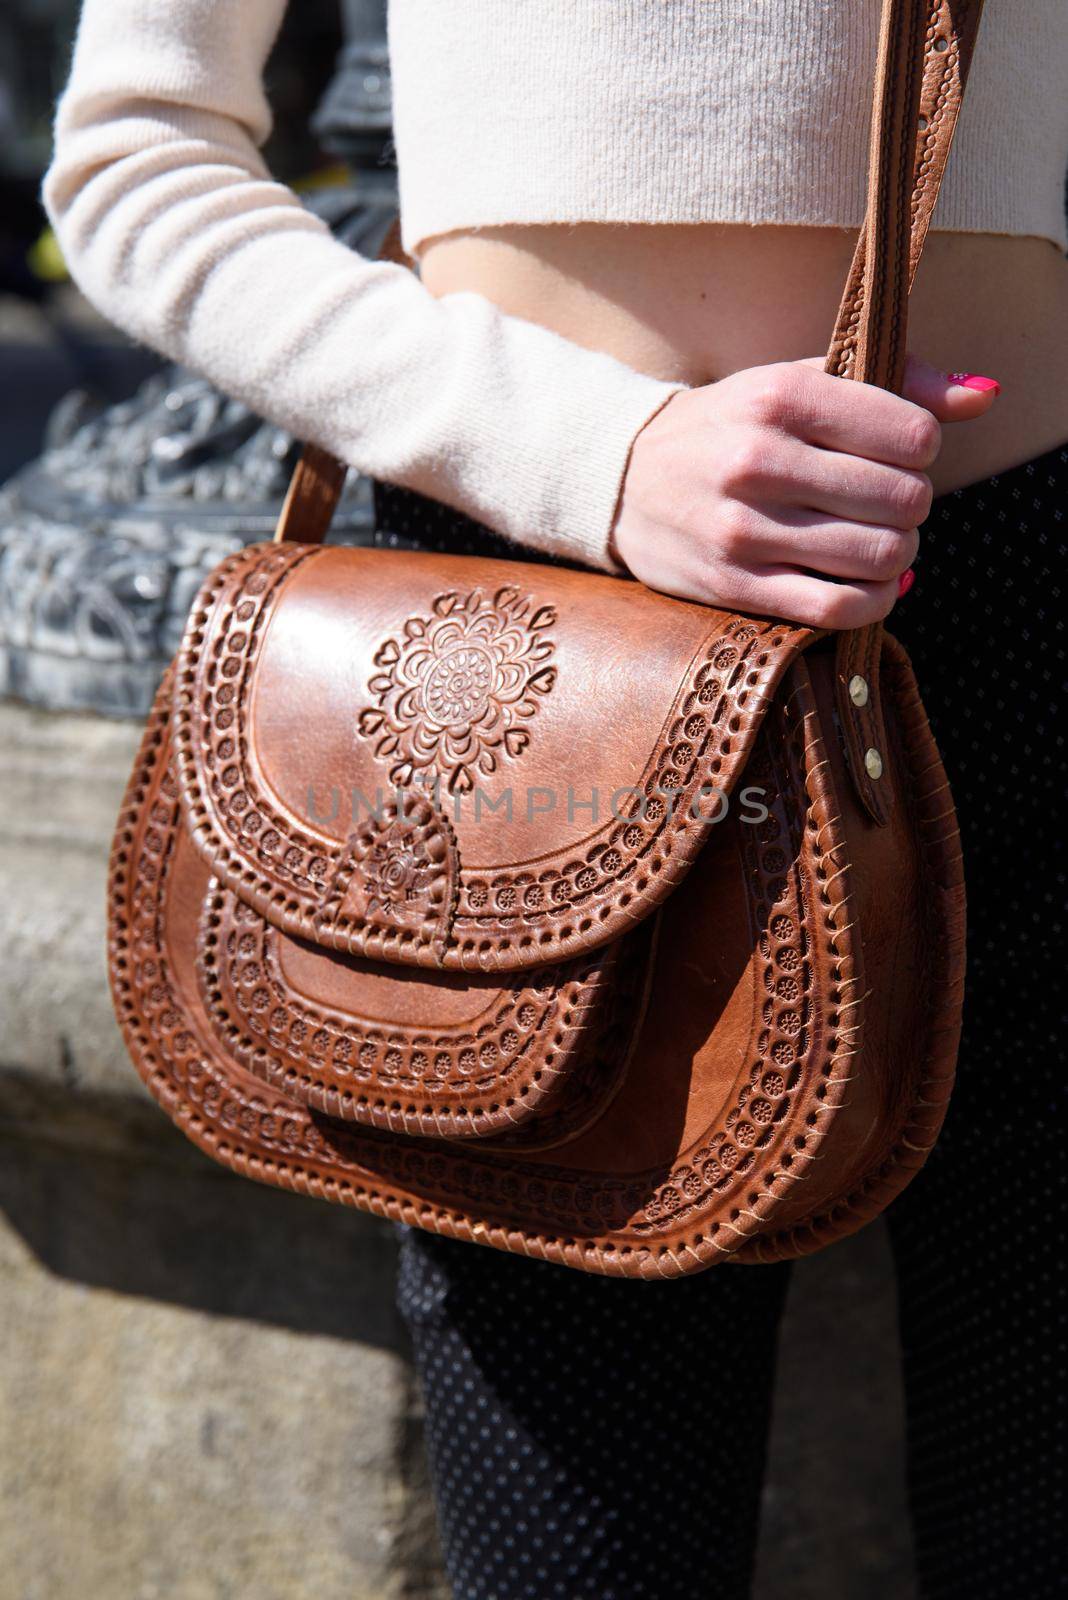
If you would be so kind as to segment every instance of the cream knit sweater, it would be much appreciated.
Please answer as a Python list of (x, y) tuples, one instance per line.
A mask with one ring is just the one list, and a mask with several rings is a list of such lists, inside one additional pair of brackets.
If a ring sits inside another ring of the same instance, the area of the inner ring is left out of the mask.
[[(410, 254), (433, 234), (488, 224), (590, 221), (688, 223), (705, 221), (859, 227), (865, 202), (872, 80), (882, 0), (391, 0), (390, 42), (404, 240)], [(940, 229), (1046, 236), (1065, 248), (1065, 171), (1068, 160), (1068, 0), (987, 0), (965, 106), (934, 223)]]
[[(198, 370), (263, 414), (370, 474), (430, 493), (522, 542), (609, 568), (608, 533), (633, 437), (679, 387), (652, 379), (463, 292), (435, 300), (407, 268), (364, 261), (335, 240), (266, 169), (259, 150), (271, 127), (261, 76), (286, 0), (85, 0), (69, 84), (57, 111), (55, 152), (42, 195), (74, 277), (103, 312), (143, 341)], [(867, 109), (879, 0), (392, 0), (390, 15), (404, 235), (410, 249), (433, 232), (506, 220), (788, 221), (856, 226), (861, 218)], [(938, 218), (955, 227), (1043, 233), (1064, 242), (1060, 192), (1068, 137), (1068, 0), (989, 0), (961, 142), (971, 159), (955, 152)]]

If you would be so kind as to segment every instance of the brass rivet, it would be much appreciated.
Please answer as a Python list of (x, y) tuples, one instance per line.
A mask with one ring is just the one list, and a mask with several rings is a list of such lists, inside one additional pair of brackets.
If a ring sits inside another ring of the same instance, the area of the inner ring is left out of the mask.
[(859, 675), (854, 675), (850, 680), (848, 686), (848, 693), (853, 704), (858, 707), (863, 707), (868, 703), (869, 695), (869, 688), (866, 679)]
[(883, 772), (883, 760), (878, 750), (873, 747), (866, 751), (864, 759), (865, 768), (870, 778), (879, 779)]

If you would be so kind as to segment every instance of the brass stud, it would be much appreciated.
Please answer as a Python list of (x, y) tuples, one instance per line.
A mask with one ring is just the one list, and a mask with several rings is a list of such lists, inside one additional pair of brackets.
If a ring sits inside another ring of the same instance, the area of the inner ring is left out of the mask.
[(872, 747), (866, 751), (864, 759), (865, 768), (869, 777), (875, 780), (879, 779), (882, 775), (884, 768), (883, 760), (878, 750)]
[(869, 689), (866, 679), (860, 675), (854, 675), (850, 680), (848, 686), (849, 697), (854, 705), (862, 709), (869, 701)]

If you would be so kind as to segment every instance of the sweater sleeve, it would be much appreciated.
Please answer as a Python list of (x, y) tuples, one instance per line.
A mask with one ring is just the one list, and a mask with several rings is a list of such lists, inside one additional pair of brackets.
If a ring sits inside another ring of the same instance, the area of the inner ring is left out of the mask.
[(265, 417), (369, 474), (430, 494), (526, 545), (613, 570), (607, 542), (633, 437), (681, 385), (661, 382), (501, 310), (474, 292), (433, 297), (408, 268), (365, 260), (337, 241), (285, 185), (273, 180), (259, 151), (272, 126), (262, 71), (285, 9), (285, 0), (84, 0), (69, 82), (56, 112), (54, 155), (43, 185), (44, 204), (73, 277), (98, 310), (136, 337), (199, 372)]

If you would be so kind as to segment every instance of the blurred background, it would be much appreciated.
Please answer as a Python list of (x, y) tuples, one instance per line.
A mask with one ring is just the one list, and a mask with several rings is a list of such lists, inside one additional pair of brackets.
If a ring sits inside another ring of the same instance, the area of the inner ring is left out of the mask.
[[(0, 1439), (0, 1600), (445, 1600), (422, 1453), (420, 1406), (393, 1300), (394, 1235), (382, 1222), (236, 1179), (188, 1144), (150, 1100), (126, 1057), (111, 1015), (104, 963), (104, 885), (109, 839), (145, 712), (201, 579), (231, 549), (269, 534), (298, 445), (197, 378), (132, 345), (95, 315), (70, 283), (38, 202), (54, 102), (66, 78), (78, 0), (0, 0), (0, 996)], [(783, 1339), (756, 1600), (913, 1600), (892, 1271), (880, 1224), (796, 1269)], [(374, 253), (394, 211), (384, 0), (302, 0), (291, 9), (267, 76), (276, 121), (267, 160), (355, 248)], [(367, 487), (350, 474), (336, 536), (357, 543), (370, 528)], [(709, 1549), (709, 1595), (716, 1593), (714, 1549)]]

